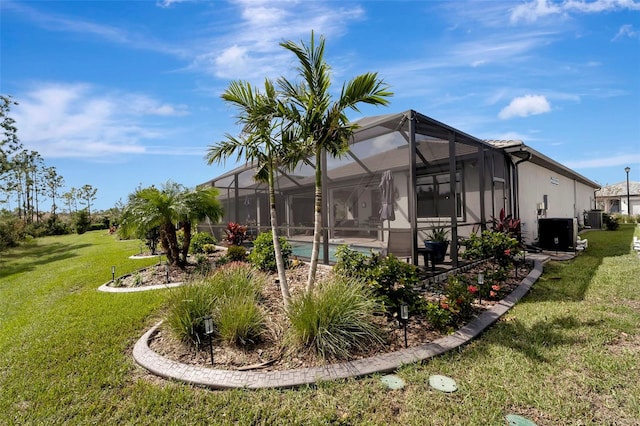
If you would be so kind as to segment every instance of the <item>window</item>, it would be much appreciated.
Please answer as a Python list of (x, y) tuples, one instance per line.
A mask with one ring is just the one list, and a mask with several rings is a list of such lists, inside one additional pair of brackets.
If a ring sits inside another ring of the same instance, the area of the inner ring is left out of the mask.
[[(418, 176), (416, 185), (417, 197), (417, 214), (418, 218), (430, 218), (451, 217), (452, 213), (451, 202), (452, 193), (449, 173), (424, 176)], [(458, 171), (456, 174), (456, 217), (462, 218), (462, 206), (461, 175)]]

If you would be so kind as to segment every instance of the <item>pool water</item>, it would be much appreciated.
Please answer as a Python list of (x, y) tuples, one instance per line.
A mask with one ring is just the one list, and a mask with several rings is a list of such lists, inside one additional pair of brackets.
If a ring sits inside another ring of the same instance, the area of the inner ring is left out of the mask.
[[(311, 257), (312, 247), (312, 243), (302, 242), (290, 242), (292, 249), (292, 254), (298, 257), (305, 258), (309, 259)], [(380, 249), (352, 245), (348, 245), (350, 249), (369, 255), (371, 250), (377, 253)], [(335, 254), (338, 247), (346, 244), (329, 244), (329, 262), (336, 262)], [(319, 260), (322, 261), (323, 259), (323, 254), (322, 245), (320, 245)]]

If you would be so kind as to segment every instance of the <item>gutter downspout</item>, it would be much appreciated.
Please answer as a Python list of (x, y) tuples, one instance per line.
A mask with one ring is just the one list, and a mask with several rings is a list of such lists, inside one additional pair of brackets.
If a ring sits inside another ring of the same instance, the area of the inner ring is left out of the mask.
[(532, 153), (528, 151), (527, 152), (525, 147), (524, 149), (527, 155), (526, 157), (514, 163), (515, 176), (516, 184), (516, 189), (515, 193), (516, 197), (515, 203), (516, 213), (515, 217), (520, 219), (520, 213), (519, 215), (520, 210), (519, 201), (520, 201), (519, 192), (520, 188), (519, 187), (519, 174), (518, 165), (526, 161), (530, 161), (532, 157)]

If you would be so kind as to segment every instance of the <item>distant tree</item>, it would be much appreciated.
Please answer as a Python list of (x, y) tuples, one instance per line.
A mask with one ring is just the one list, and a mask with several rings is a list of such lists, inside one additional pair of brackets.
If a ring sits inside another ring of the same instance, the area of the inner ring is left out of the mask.
[(74, 208), (76, 197), (75, 199), (75, 195), (76, 189), (72, 187), (70, 190), (62, 194), (62, 197), (64, 201), (64, 203), (67, 207), (67, 210), (68, 214), (72, 214), (72, 212), (74, 212), (73, 206)]
[[(11, 156), (16, 152), (22, 149), (22, 145), (17, 135), (17, 128), (15, 124), (15, 120), (9, 116), (12, 105), (17, 105), (17, 103), (9, 96), (0, 95), (0, 126), (2, 133), (0, 141), (0, 179), (2, 179), (4, 174), (11, 169)], [(0, 187), (3, 192), (6, 189)]]
[(57, 207), (56, 203), (56, 199), (58, 198), (59, 191), (64, 185), (64, 180), (62, 176), (58, 175), (57, 171), (55, 167), (48, 167), (45, 171), (45, 180), (47, 192), (46, 191), (47, 196), (52, 199), (52, 214), (56, 214)]
[(81, 203), (87, 206), (87, 211), (90, 219), (91, 217), (91, 208), (92, 202), (96, 200), (97, 188), (93, 188), (92, 185), (86, 184), (81, 187), (81, 188), (77, 190), (77, 197)]

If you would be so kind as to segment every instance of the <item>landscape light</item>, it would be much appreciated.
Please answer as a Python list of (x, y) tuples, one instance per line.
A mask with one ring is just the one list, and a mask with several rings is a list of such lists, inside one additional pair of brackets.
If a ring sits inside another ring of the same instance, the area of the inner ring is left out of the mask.
[(170, 282), (169, 279), (169, 274), (170, 268), (168, 262), (165, 266), (166, 278), (166, 283), (168, 284)]
[(479, 303), (482, 303), (481, 294), (482, 296), (482, 287), (484, 284), (484, 273), (482, 272), (481, 271), (478, 275), (477, 281), (478, 285), (478, 295)]
[(112, 277), (112, 281), (115, 282), (115, 266), (112, 266), (111, 269)]
[(214, 330), (213, 320), (211, 316), (209, 315), (204, 318), (205, 333), (209, 338), (210, 347), (211, 363), (213, 366), (214, 362), (212, 343), (212, 337)]
[(407, 303), (402, 303), (400, 306), (400, 319), (402, 320), (404, 327), (404, 333), (405, 347), (406, 349), (408, 345), (407, 338), (407, 324), (409, 317), (409, 307)]

